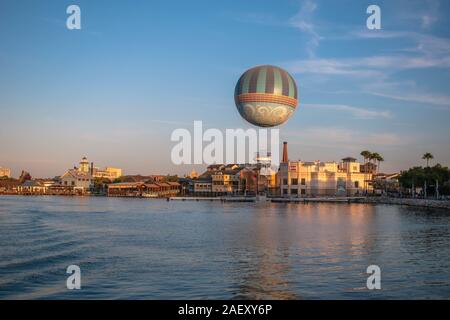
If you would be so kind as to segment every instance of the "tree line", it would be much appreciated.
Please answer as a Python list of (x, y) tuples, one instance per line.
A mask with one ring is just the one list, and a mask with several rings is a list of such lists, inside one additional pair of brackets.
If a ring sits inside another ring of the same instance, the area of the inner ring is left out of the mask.
[(412, 195), (414, 196), (417, 187), (423, 188), (422, 189), (421, 195), (425, 197), (432, 195), (438, 197), (442, 195), (450, 195), (450, 187), (449, 183), (450, 179), (450, 169), (439, 164), (439, 163), (431, 167), (429, 162), (435, 158), (431, 153), (427, 152), (421, 158), (426, 161), (426, 167), (416, 166), (400, 173), (398, 179), (401, 187), (411, 190)]
[(380, 154), (377, 152), (371, 152), (367, 150), (365, 150), (360, 153), (364, 160), (364, 164), (368, 163), (372, 163), (377, 164), (377, 174), (379, 171), (380, 165), (384, 160), (384, 159), (381, 154)]

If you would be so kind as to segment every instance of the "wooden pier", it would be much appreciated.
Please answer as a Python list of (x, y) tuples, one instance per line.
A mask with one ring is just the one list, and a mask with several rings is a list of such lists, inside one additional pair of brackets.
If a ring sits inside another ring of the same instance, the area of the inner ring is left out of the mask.
[(169, 201), (175, 200), (180, 201), (209, 201), (232, 202), (262, 202), (285, 203), (353, 203), (365, 200), (365, 197), (332, 197), (310, 198), (270, 198), (262, 197), (258, 198), (254, 197), (228, 197), (170, 197), (166, 199)]
[(272, 197), (271, 202), (278, 203), (355, 203), (365, 199), (365, 197), (320, 197), (318, 198), (273, 198)]
[(231, 202), (256, 202), (256, 198), (254, 197), (170, 197), (166, 199), (169, 201), (175, 200), (182, 201), (210, 201)]

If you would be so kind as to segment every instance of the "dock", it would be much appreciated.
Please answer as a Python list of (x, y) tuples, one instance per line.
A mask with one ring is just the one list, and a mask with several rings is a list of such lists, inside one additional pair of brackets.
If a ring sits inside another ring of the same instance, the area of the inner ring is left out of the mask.
[(211, 201), (230, 202), (256, 202), (256, 198), (254, 197), (170, 197), (166, 199), (169, 201), (175, 200), (178, 201)]
[(319, 197), (317, 198), (273, 198), (272, 197), (271, 202), (278, 203), (353, 203), (361, 201), (367, 199), (364, 197)]
[(169, 201), (209, 201), (232, 202), (262, 202), (285, 203), (352, 203), (362, 201), (366, 199), (365, 197), (330, 197), (308, 198), (270, 198), (262, 197), (258, 199), (255, 197), (229, 197), (225, 196), (223, 197), (170, 197), (166, 199)]

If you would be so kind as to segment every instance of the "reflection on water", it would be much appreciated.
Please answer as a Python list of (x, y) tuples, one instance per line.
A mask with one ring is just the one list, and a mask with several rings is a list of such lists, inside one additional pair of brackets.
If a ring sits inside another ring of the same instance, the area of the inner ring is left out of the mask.
[[(168, 202), (160, 200), (68, 197), (0, 197), (0, 298), (129, 299), (307, 299), (450, 298), (450, 212), (444, 211), (380, 205), (349, 204), (264, 204), (196, 202)], [(70, 291), (65, 288), (66, 269), (69, 264), (78, 264), (82, 271), (82, 291)], [(370, 291), (366, 289), (366, 267), (372, 264), (380, 265), (382, 272), (382, 290)]]

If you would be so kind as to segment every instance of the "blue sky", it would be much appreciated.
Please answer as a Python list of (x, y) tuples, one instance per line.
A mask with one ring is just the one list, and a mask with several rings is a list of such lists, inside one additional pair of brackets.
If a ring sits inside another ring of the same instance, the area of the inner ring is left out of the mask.
[[(11, 167), (16, 177), (23, 168), (36, 177), (60, 175), (85, 155), (99, 166), (120, 166), (128, 173), (185, 173), (191, 170), (190, 166), (176, 167), (170, 161), (170, 133), (177, 128), (191, 128), (194, 120), (203, 120), (205, 127), (224, 128), (250, 127), (239, 115), (234, 105), (233, 93), (236, 80), (249, 67), (261, 64), (273, 64), (284, 68), (292, 74), (299, 86), (300, 104), (296, 113), (280, 130), (281, 139), (289, 141), (289, 158), (307, 160), (338, 160), (345, 156), (358, 156), (362, 149), (380, 152), (386, 160), (382, 165), (382, 171), (391, 172), (423, 163), (420, 156), (425, 152), (434, 153), (437, 162), (450, 166), (450, 18), (450, 3), (444, 0), (336, 1), (102, 1), (24, 1), (0, 0), (0, 166)], [(380, 5), (382, 15), (382, 30), (371, 31), (366, 28), (366, 8), (371, 4)], [(72, 3), (81, 7), (82, 30), (66, 29), (66, 9)]]

